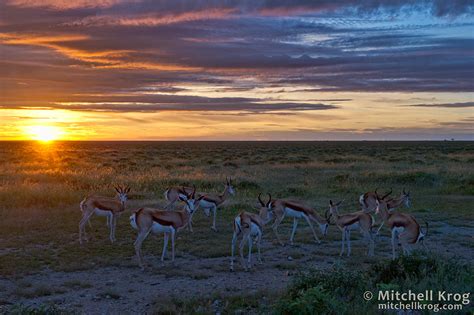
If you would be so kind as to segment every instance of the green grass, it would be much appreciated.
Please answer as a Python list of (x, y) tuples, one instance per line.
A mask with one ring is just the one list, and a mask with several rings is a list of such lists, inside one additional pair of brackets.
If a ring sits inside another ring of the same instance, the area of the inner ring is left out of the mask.
[[(454, 260), (447, 260), (434, 257), (409, 256), (399, 258), (395, 260), (386, 260), (375, 263), (367, 269), (361, 270), (356, 270), (349, 265), (342, 263), (336, 264), (332, 269), (307, 271), (299, 274), (287, 290), (282, 292), (273, 292), (261, 291), (257, 294), (237, 295), (231, 293), (198, 298), (185, 299), (175, 298), (166, 300), (161, 298), (157, 300), (152, 309), (152, 314), (209, 314), (219, 312), (226, 314), (372, 314), (379, 314), (377, 298), (367, 302), (362, 295), (367, 291), (371, 291), (376, 297), (379, 290), (396, 290), (400, 292), (425, 292), (425, 290), (442, 291), (462, 293), (471, 292), (474, 279), (474, 268), (470, 265), (460, 263)], [(472, 302), (464, 306), (463, 313), (468, 314), (474, 310)]]
[[(286, 197), (299, 199), (314, 207), (321, 215), (328, 207), (329, 199), (346, 200), (341, 210), (346, 213), (359, 209), (357, 199), (360, 194), (378, 187), (382, 190), (393, 188), (395, 195), (405, 188), (411, 190), (413, 207), (405, 210), (423, 221), (435, 222), (439, 220), (454, 224), (465, 225), (474, 218), (474, 171), (471, 164), (474, 159), (474, 142), (301, 142), (279, 143), (268, 142), (206, 143), (174, 143), (138, 142), (134, 143), (88, 142), (59, 142), (46, 145), (33, 142), (1, 142), (0, 147), (0, 261), (0, 275), (10, 276), (36, 272), (44, 268), (63, 271), (86, 270), (95, 266), (130, 264), (134, 253), (132, 244), (137, 234), (129, 227), (127, 211), (120, 217), (117, 229), (117, 244), (111, 245), (108, 240), (108, 232), (103, 218), (92, 218), (93, 229), (86, 228), (92, 240), (84, 246), (78, 246), (79, 202), (90, 193), (113, 196), (113, 185), (120, 183), (132, 186), (131, 199), (126, 208), (131, 209), (144, 205), (164, 205), (163, 192), (170, 185), (195, 184), (200, 191), (221, 192), (226, 175), (234, 177), (237, 194), (218, 213), (218, 234), (210, 231), (211, 220), (198, 211), (195, 217), (193, 234), (183, 231), (177, 243), (177, 254), (185, 253), (204, 258), (227, 256), (229, 252), (233, 216), (242, 210), (253, 211), (258, 193), (271, 192), (274, 198)], [(150, 237), (144, 244), (143, 252), (160, 255), (162, 237)], [(311, 237), (298, 230), (295, 242), (311, 242)], [(287, 237), (291, 223), (287, 219), (280, 229), (283, 237)], [(328, 239), (340, 239), (339, 232), (331, 227)]]
[[(379, 314), (377, 298), (367, 301), (363, 299), (364, 292), (371, 291), (376, 297), (379, 290), (393, 290), (401, 292), (425, 292), (425, 290), (442, 291), (461, 293), (467, 293), (471, 292), (474, 279), (474, 268), (470, 265), (462, 264), (454, 260), (445, 260), (433, 257), (407, 256), (394, 260), (378, 262), (364, 272), (356, 271), (337, 264), (333, 270), (327, 271), (315, 271), (303, 274), (295, 281), (288, 291), (274, 306), (276, 314), (375, 314)], [(470, 305), (465, 305), (463, 312), (468, 313), (473, 310), (472, 301)]]

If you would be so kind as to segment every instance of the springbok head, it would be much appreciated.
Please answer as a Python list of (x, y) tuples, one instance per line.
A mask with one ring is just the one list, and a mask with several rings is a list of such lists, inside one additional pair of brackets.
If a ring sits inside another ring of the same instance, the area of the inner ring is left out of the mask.
[(228, 190), (229, 194), (234, 195), (235, 195), (235, 190), (232, 183), (232, 179), (231, 177), (227, 178), (226, 176), (226, 189)]
[(272, 195), (268, 194), (269, 198), (268, 202), (266, 204), (261, 198), (262, 193), (259, 193), (258, 198), (259, 202), (261, 206), (259, 209), (259, 213), (260, 217), (264, 220), (265, 224), (272, 220), (273, 216), (273, 212), (269, 207), (268, 205), (271, 203), (271, 196)]
[(377, 198), (376, 203), (375, 214), (379, 214), (381, 210), (380, 210), (381, 208), (387, 210), (387, 200), (385, 200), (382, 198)]
[(125, 203), (128, 199), (128, 193), (129, 193), (131, 188), (128, 186), (127, 185), (124, 189), (121, 185), (118, 185), (114, 187), (118, 195), (119, 200), (123, 203)]
[[(200, 196), (200, 197), (196, 199), (196, 188), (194, 184), (193, 186), (193, 191), (185, 196), (179, 195), (179, 199), (185, 203), (185, 207), (187, 211), (191, 214), (192, 214), (198, 209), (200, 201), (204, 196)], [(183, 186), (183, 191), (186, 191), (184, 187)]]
[[(332, 216), (337, 216), (339, 212), (338, 211), (338, 207), (341, 205), (344, 200), (342, 200), (336, 203), (331, 200), (329, 202), (329, 208), (325, 215), (326, 215), (326, 219), (328, 222), (329, 223)], [(328, 214), (329, 211), (329, 216)]]

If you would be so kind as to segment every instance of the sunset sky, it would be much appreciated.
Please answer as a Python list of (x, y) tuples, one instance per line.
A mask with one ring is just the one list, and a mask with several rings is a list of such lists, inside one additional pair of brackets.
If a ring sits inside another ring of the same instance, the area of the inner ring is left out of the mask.
[(441, 140), (445, 139), (474, 140), (474, 6), (472, 1), (373, 1), (246, 0), (238, 1), (66, 0), (0, 0), (0, 140), (31, 139), (110, 140), (273, 140)]

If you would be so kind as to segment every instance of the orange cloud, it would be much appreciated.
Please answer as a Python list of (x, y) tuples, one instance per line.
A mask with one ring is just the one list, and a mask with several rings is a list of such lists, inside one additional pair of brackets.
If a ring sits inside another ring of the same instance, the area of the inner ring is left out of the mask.
[(78, 26), (100, 26), (111, 25), (134, 26), (153, 26), (196, 21), (201, 20), (224, 19), (229, 18), (234, 13), (236, 13), (236, 9), (230, 8), (224, 9), (211, 9), (199, 11), (163, 15), (151, 14), (129, 17), (109, 15), (96, 16), (92, 16), (67, 24)]
[(92, 64), (97, 68), (136, 69), (140, 69), (166, 71), (192, 71), (199, 70), (202, 68), (182, 66), (171, 64), (163, 64), (148, 62), (132, 61), (129, 54), (135, 52), (132, 50), (113, 50), (91, 51), (69, 47), (63, 44), (63, 43), (80, 41), (90, 39), (87, 35), (73, 34), (45, 35), (37, 34), (32, 34), (0, 33), (0, 43), (11, 45), (28, 45), (45, 47), (53, 50), (69, 58)]

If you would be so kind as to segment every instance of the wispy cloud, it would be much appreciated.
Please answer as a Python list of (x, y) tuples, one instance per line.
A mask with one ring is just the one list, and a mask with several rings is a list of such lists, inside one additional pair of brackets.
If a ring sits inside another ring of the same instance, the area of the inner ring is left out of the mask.
[[(399, 125), (411, 130), (422, 117), (429, 116), (419, 128), (421, 134), (431, 127), (430, 120), (439, 124), (429, 132), (449, 133), (448, 123), (459, 134), (469, 126), (461, 118), (472, 105), (474, 54), (474, 39), (472, 35), (474, 8), (472, 1), (426, 1), (404, 0), (374, 1), (334, 0), (225, 1), (203, 0), (156, 1), (142, 0), (8, 0), (0, 2), (1, 21), (0, 42), (0, 110), (15, 116), (18, 109), (58, 112), (82, 116), (85, 112), (105, 118), (111, 116), (128, 116), (130, 125), (150, 122), (147, 117), (166, 116), (197, 129), (205, 125), (197, 123), (209, 115), (205, 126), (215, 122), (214, 132), (227, 132), (220, 127), (230, 121), (254, 125), (241, 127), (255, 130), (255, 124), (266, 123), (270, 115), (282, 122), (272, 137), (289, 132), (295, 137), (310, 137), (324, 129), (337, 133), (335, 120), (324, 119), (317, 111), (333, 114), (344, 123), (343, 129), (364, 130), (363, 134), (403, 135), (403, 131), (392, 129), (379, 129), (378, 115), (394, 114)], [(443, 108), (443, 117), (436, 111), (428, 111), (423, 108)]]
[(464, 102), (460, 103), (445, 103), (435, 104), (437, 103), (429, 104), (418, 104), (408, 105), (406, 106), (421, 107), (430, 107), (449, 108), (463, 108), (474, 107), (474, 102)]

